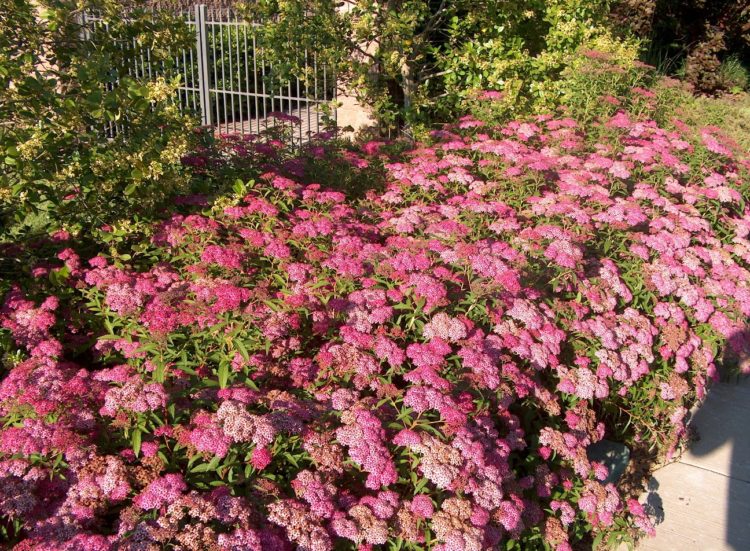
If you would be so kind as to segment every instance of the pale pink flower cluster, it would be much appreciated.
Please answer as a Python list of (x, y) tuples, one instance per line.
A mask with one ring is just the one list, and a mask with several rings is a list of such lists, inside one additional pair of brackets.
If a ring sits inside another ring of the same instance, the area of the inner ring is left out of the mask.
[(249, 412), (244, 404), (231, 400), (226, 400), (221, 403), (216, 413), (216, 418), (221, 425), (225, 435), (235, 442), (251, 442), (260, 448), (264, 448), (270, 445), (275, 439), (277, 431), (272, 422), (265, 416), (254, 415)]
[(164, 407), (167, 402), (167, 396), (161, 384), (153, 382), (144, 384), (140, 376), (135, 375), (126, 380), (122, 386), (110, 388), (105, 395), (104, 404), (100, 411), (101, 415), (114, 416), (119, 411), (142, 413), (157, 410)]
[(444, 312), (439, 312), (426, 324), (424, 325), (422, 333), (425, 339), (430, 340), (436, 337), (444, 340), (448, 342), (454, 343), (466, 338), (467, 334), (466, 327), (463, 322), (455, 318), (452, 318)]
[(168, 505), (174, 502), (187, 488), (182, 475), (173, 473), (174, 474), (167, 474), (162, 477), (155, 480), (148, 485), (142, 493), (135, 497), (134, 502), (138, 507), (146, 510), (157, 509)]
[(398, 477), (390, 453), (385, 445), (385, 432), (382, 427), (380, 419), (367, 410), (356, 408), (342, 412), (342, 420), (344, 425), (336, 430), (336, 436), (339, 442), (349, 448), (349, 457), (368, 473), (366, 486), (371, 489), (375, 489), (395, 483)]

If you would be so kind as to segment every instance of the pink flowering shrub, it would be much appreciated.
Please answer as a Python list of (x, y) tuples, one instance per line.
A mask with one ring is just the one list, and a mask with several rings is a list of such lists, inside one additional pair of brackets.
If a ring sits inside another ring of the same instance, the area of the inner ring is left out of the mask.
[[(429, 549), (451, 551), (507, 548), (568, 550), (602, 532), (652, 531), (644, 507), (606, 479), (607, 469), (588, 458), (587, 447), (605, 437), (672, 453), (684, 434), (687, 409), (704, 395), (722, 357), (737, 362), (747, 357), (750, 307), (748, 166), (711, 129), (697, 137), (621, 113), (585, 129), (572, 120), (543, 117), (492, 128), (470, 117), (440, 131), (401, 161), (387, 164), (385, 188), (348, 203), (345, 195), (276, 169), (238, 195), (162, 222), (127, 267), (102, 255), (84, 261), (67, 255), (66, 285), (82, 298), (63, 308), (52, 298), (31, 299), (18, 287), (6, 295), (0, 323), (24, 352), (0, 382), (0, 511), (20, 549), (209, 549), (236, 550)], [(349, 168), (355, 173), (381, 161), (381, 148), (368, 144)], [(90, 325), (71, 341), (68, 311), (86, 311)], [(314, 165), (326, 154), (312, 151)]]

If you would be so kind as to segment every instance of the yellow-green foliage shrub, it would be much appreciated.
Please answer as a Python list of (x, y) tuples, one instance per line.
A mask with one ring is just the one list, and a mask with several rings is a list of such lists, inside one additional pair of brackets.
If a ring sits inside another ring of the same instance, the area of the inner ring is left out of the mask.
[[(111, 0), (47, 0), (43, 1), (13, 0), (11, 7), (0, 12), (0, 76), (10, 84), (0, 88), (0, 223), (4, 239), (17, 240), (21, 235), (64, 229), (74, 234), (117, 221), (122, 218), (146, 217), (174, 192), (184, 190), (187, 180), (179, 159), (192, 148), (194, 120), (179, 111), (173, 91), (178, 82), (170, 73), (172, 55), (191, 38), (185, 23), (167, 15), (132, 12), (125, 18), (120, 4)], [(141, 79), (128, 75), (134, 56), (148, 50), (153, 67), (163, 67), (163, 78)], [(84, 10), (96, 10), (108, 26), (108, 31), (86, 32), (80, 15)]]
[(444, 53), (441, 65), (448, 73), (444, 78), (446, 85), (446, 105), (452, 102), (461, 103), (481, 90), (490, 90), (502, 93), (502, 98), (495, 102), (495, 109), (505, 110), (507, 116), (550, 110), (564, 102), (576, 92), (577, 82), (563, 82), (570, 79), (574, 72), (589, 68), (596, 79), (595, 64), (580, 53), (586, 50), (600, 51), (624, 67), (633, 66), (638, 54), (638, 44), (635, 40), (614, 38), (607, 25), (607, 2), (586, 2), (579, 0), (554, 0), (550, 1), (525, 3), (514, 14), (512, 9), (507, 9), (501, 22), (493, 26), (487, 26), (477, 22), (473, 39), (453, 44)]

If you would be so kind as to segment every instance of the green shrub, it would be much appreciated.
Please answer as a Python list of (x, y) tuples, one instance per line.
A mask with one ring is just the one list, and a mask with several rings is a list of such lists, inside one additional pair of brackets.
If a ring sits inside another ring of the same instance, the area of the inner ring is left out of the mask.
[[(61, 228), (75, 234), (125, 218), (148, 217), (173, 191), (184, 190), (187, 181), (179, 159), (192, 148), (194, 119), (181, 113), (174, 99), (175, 78), (171, 75), (171, 54), (191, 39), (186, 26), (171, 16), (133, 12), (124, 19), (121, 6), (112, 0), (93, 0), (77, 3), (67, 0), (48, 0), (41, 2), (13, 0), (12, 7), (0, 13), (0, 75), (11, 84), (0, 91), (0, 219), (5, 237), (17, 238)], [(153, 67), (163, 67), (162, 76), (149, 80), (129, 76), (133, 58), (148, 50)], [(97, 10), (109, 29), (87, 32), (80, 24), (82, 10)]]
[(638, 54), (635, 42), (613, 38), (606, 25), (607, 2), (582, 2), (578, 0), (559, 0), (551, 2), (535, 2), (525, 5), (515, 13), (506, 7), (502, 20), (494, 25), (488, 25), (479, 15), (473, 29), (466, 29), (466, 23), (456, 23), (453, 42), (441, 52), (440, 68), (448, 73), (444, 78), (447, 97), (444, 102), (452, 108), (477, 90), (493, 90), (502, 92), (503, 100), (509, 115), (516, 116), (557, 106), (563, 99), (563, 91), (558, 84), (561, 75), (569, 68), (579, 63), (581, 57), (575, 54), (586, 45), (590, 48), (597, 48), (594, 43), (608, 46), (607, 50), (630, 61)]
[(535, 0), (528, 2), (510, 2), (491, 0), (478, 4), (461, 0), (438, 2), (415, 0), (404, 2), (376, 2), (360, 0), (349, 3), (346, 10), (337, 10), (330, 0), (306, 2), (263, 0), (252, 4), (249, 17), (264, 20), (259, 39), (277, 72), (295, 72), (288, 62), (304, 50), (321, 52), (345, 85), (371, 108), (384, 129), (408, 126), (413, 134), (454, 118), (473, 91), (480, 89), (503, 90), (514, 115), (525, 114), (529, 105), (554, 103), (558, 98), (548, 83), (555, 81), (579, 46), (597, 37), (608, 36), (608, 0)]
[(719, 77), (728, 91), (735, 93), (750, 90), (750, 71), (745, 67), (740, 59), (738, 55), (732, 55), (724, 60), (721, 65), (719, 71)]

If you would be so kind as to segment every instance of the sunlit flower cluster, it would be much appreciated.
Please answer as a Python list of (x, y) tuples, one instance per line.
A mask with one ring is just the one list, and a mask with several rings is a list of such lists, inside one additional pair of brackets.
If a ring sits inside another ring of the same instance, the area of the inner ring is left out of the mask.
[[(750, 350), (746, 320), (750, 315), (749, 168), (711, 129), (693, 137), (623, 113), (585, 130), (569, 119), (542, 117), (495, 128), (469, 117), (436, 133), (433, 139), (394, 161), (376, 144), (367, 144), (346, 169), (360, 172), (384, 166), (386, 189), (347, 204), (346, 196), (274, 168), (231, 204), (176, 214), (156, 227), (139, 261), (128, 267), (103, 255), (83, 261), (70, 250), (64, 254), (71, 297), (63, 308), (57, 296), (31, 298), (18, 286), (5, 297), (0, 322), (26, 356), (0, 382), (0, 515), (24, 523), (18, 549), (77, 549), (368, 550), (399, 540), (405, 549), (494, 550), (510, 539), (563, 551), (595, 532), (611, 528), (653, 530), (642, 505), (607, 480), (607, 469), (587, 456), (588, 446), (605, 438), (656, 444), (670, 454), (684, 434), (686, 408), (704, 396), (722, 353), (741, 362)], [(72, 310), (92, 319), (84, 339), (70, 339)]]

